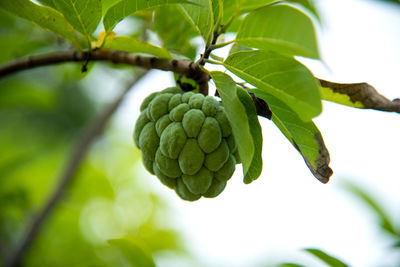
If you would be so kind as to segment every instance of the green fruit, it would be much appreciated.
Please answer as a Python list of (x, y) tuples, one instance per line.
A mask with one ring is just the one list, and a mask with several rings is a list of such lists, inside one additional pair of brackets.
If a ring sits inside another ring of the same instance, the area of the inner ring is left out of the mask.
[(151, 102), (150, 102), (148, 107), (150, 116), (149, 118), (153, 121), (157, 121), (161, 116), (165, 115), (168, 111), (168, 104), (172, 94), (166, 93), (157, 95)]
[(186, 112), (190, 109), (188, 104), (184, 103), (180, 104), (175, 107), (170, 111), (169, 116), (170, 120), (178, 122), (181, 122)]
[(222, 135), (218, 121), (215, 118), (211, 117), (207, 117), (204, 122), (200, 131), (198, 138), (198, 142), (200, 146), (205, 153), (210, 153), (213, 151), (218, 147), (221, 142)]
[(228, 159), (230, 155), (230, 152), (226, 141), (222, 140), (218, 148), (206, 156), (204, 164), (209, 170), (213, 171), (217, 171), (222, 168), (222, 167)]
[(170, 124), (169, 124), (162, 133), (161, 135), (160, 142), (160, 149), (163, 154), (173, 159), (177, 159), (186, 142), (187, 137), (181, 123), (179, 122), (174, 122)]
[(213, 173), (209, 170), (204, 167), (199, 170), (199, 172), (194, 175), (190, 175), (184, 174), (182, 175), (182, 179), (184, 183), (190, 192), (194, 194), (200, 195), (206, 192), (210, 187), (212, 183), (213, 179)]
[(239, 160), (237, 145), (233, 136), (231, 126), (221, 103), (211, 96), (205, 96), (191, 92), (183, 92), (180, 88), (172, 87), (159, 92), (153, 93), (145, 98), (140, 107), (141, 113), (136, 123), (134, 131), (134, 141), (142, 153), (142, 158), (145, 168), (151, 173), (157, 176), (162, 183), (175, 191), (183, 200), (194, 201), (202, 197), (212, 198), (217, 196), (224, 190), (226, 183), (232, 176)]
[[(205, 119), (205, 115), (204, 114), (201, 110), (196, 109), (192, 109), (185, 113), (185, 114), (183, 118), (182, 123), (184, 129), (188, 137), (194, 138), (198, 138), (197, 137), (203, 125)], [(138, 128), (142, 124), (138, 122)], [(141, 118), (139, 117), (138, 121)]]
[(203, 165), (204, 160), (205, 156), (203, 152), (200, 148), (196, 139), (188, 139), (179, 156), (179, 165), (183, 173), (190, 175), (194, 175), (200, 170)]

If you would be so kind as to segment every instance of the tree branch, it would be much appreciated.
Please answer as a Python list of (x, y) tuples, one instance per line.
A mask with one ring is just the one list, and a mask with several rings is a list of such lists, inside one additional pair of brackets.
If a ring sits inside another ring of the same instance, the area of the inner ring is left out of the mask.
[(204, 66), (212, 51), (213, 50), (218, 38), (223, 31), (223, 27), (220, 27), (220, 29), (213, 32), (213, 38), (210, 45), (206, 47), (204, 52), (196, 63), (196, 65), (200, 66)]
[(64, 194), (67, 188), (72, 182), (76, 171), (80, 164), (93, 141), (100, 135), (111, 116), (112, 116), (119, 106), (127, 93), (148, 71), (145, 71), (140, 74), (132, 81), (115, 101), (102, 113), (94, 121), (86, 130), (76, 144), (60, 176), (58, 185), (57, 185), (55, 190), (45, 204), (43, 208), (32, 221), (23, 237), (15, 250), (6, 261), (5, 267), (19, 266), (21, 263), (24, 255), (39, 233), (42, 223), (48, 218), (51, 212)]
[(39, 55), (16, 60), (10, 63), (0, 66), (0, 78), (16, 72), (37, 67), (67, 62), (78, 62), (90, 60), (91, 61), (108, 61), (117, 64), (124, 64), (141, 67), (147, 69), (157, 69), (167, 71), (171, 71), (183, 75), (196, 81), (199, 85), (199, 91), (207, 96), (208, 92), (208, 81), (211, 77), (207, 73), (202, 70), (199, 65), (191, 61), (186, 60), (168, 59), (161, 59), (156, 57), (140, 56), (120, 51), (105, 49), (90, 52), (68, 51), (62, 51)]
[(363, 106), (361, 108), (378, 110), (383, 111), (400, 113), (400, 99), (396, 99), (392, 100), (392, 101), (380, 94), (378, 92), (375, 88), (367, 83), (340, 83), (332, 82), (321, 79), (319, 80), (321, 87), (326, 90), (330, 90), (331, 93), (336, 94), (347, 95), (352, 103), (359, 103)]

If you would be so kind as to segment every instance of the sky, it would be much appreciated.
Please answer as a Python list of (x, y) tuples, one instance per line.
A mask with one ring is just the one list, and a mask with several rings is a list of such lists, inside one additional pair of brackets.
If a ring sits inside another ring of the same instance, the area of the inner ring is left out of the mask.
[[(400, 174), (399, 170), (400, 132), (400, 115), (368, 110), (360, 110), (324, 102), (322, 114), (315, 119), (331, 155), (331, 166), (335, 172), (328, 184), (321, 184), (309, 171), (302, 158), (275, 126), (264, 118), (259, 118), (263, 131), (263, 172), (259, 179), (248, 185), (243, 184), (242, 168), (238, 167), (223, 193), (215, 199), (204, 199), (194, 202), (181, 201), (174, 192), (162, 185), (142, 168), (140, 174), (152, 188), (161, 195), (172, 209), (173, 225), (184, 232), (186, 246), (202, 261), (191, 262), (191, 266), (259, 266), (263, 264), (274, 264), (285, 261), (297, 262), (311, 266), (324, 266), (312, 257), (305, 254), (302, 249), (312, 247), (321, 249), (353, 266), (392, 266), (397, 257), (388, 249), (390, 242), (379, 230), (373, 216), (365, 206), (342, 188), (346, 181), (354, 182), (373, 194), (396, 221), (400, 223)], [(316, 77), (338, 82), (367, 82), (390, 99), (400, 97), (400, 86), (398, 79), (400, 68), (400, 7), (380, 1), (332, 0), (318, 0), (317, 4), (323, 19), (323, 26), (317, 26), (323, 63), (311, 60), (298, 59), (310, 68)], [(134, 121), (139, 114), (138, 107), (145, 96), (153, 91), (158, 91), (173, 85), (171, 74), (155, 71), (138, 84), (136, 89), (130, 93), (118, 115), (120, 121), (129, 129), (133, 129)], [(165, 255), (158, 258), (160, 266), (188, 266), (189, 259), (178, 260)], [(132, 133), (127, 131), (127, 139)]]

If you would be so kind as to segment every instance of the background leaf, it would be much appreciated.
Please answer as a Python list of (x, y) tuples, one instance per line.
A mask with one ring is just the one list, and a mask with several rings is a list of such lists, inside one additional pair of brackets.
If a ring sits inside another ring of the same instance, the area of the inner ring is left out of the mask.
[(271, 5), (262, 8), (256, 9), (246, 16), (240, 28), (236, 37), (237, 43), (244, 46), (268, 50), (272, 50), (283, 54), (309, 57), (314, 58), (319, 58), (319, 54), (314, 27), (310, 18), (301, 11), (293, 7), (286, 5)]
[(249, 90), (254, 93), (258, 97), (266, 101), (273, 114), (271, 119), (281, 131), (299, 152), (301, 154), (310, 170), (317, 179), (324, 183), (328, 182), (329, 178), (332, 174), (332, 171), (329, 166), (330, 159), (328, 151), (323, 141), (321, 133), (312, 121), (305, 122), (301, 120), (293, 110), (277, 98), (263, 91), (255, 89), (256, 90)]
[(88, 37), (92, 34), (97, 27), (100, 21), (102, 14), (102, 5), (100, 0), (57, 0), (52, 3), (54, 3), (58, 11), (60, 11), (75, 29), (83, 34)]
[(156, 266), (152, 258), (151, 254), (144, 249), (142, 244), (137, 241), (128, 239), (115, 239), (107, 241), (112, 246), (116, 247), (125, 257), (128, 261), (133, 267), (154, 267)]
[(72, 26), (68, 22), (59, 12), (51, 8), (37, 5), (32, 2), (28, 0), (15, 0), (11, 1), (0, 1), (0, 8), (1, 8), (15, 15), (32, 22), (45, 29), (49, 30), (58, 35), (68, 40), (74, 44), (79, 47), (79, 45)]
[(185, 0), (149, 0), (145, 1), (137, 0), (123, 0), (110, 7), (107, 11), (103, 19), (104, 29), (105, 27), (106, 32), (110, 32), (115, 26), (119, 22), (126, 17), (138, 11), (150, 8), (168, 4), (185, 3), (189, 2)]
[[(193, 28), (191, 24), (186, 20), (179, 10), (179, 7), (176, 5), (169, 5), (167, 6), (162, 6), (157, 8), (154, 13), (154, 29), (158, 35), (161, 40), (164, 47), (174, 53), (180, 54), (192, 60), (194, 60), (196, 56), (196, 50), (195, 46), (191, 42), (193, 37), (197, 36), (197, 32)], [(169, 15), (174, 13), (174, 16)], [(173, 31), (169, 30), (173, 28)]]
[(397, 231), (394, 225), (391, 221), (388, 215), (384, 210), (382, 206), (377, 203), (377, 201), (372, 198), (369, 193), (368, 193), (361, 188), (349, 182), (347, 182), (342, 186), (355, 196), (357, 197), (365, 203), (375, 214), (379, 221), (379, 223), (382, 229), (390, 234), (395, 236), (400, 237), (400, 231)]
[(131, 37), (125, 36), (121, 36), (119, 37), (112, 37), (107, 39), (103, 47), (127, 52), (136, 53), (141, 53), (150, 54), (162, 58), (172, 58), (168, 51), (164, 48), (158, 47), (151, 44)]
[(258, 178), (261, 173), (262, 165), (261, 151), (262, 147), (262, 139), (261, 128), (259, 124), (253, 102), (250, 96), (242, 89), (237, 87), (235, 83), (230, 76), (222, 72), (214, 71), (210, 73), (210, 74), (215, 83), (224, 106), (229, 120), (232, 126), (232, 130), (238, 145), (238, 150), (243, 166), (244, 182), (249, 183)]
[(294, 263), (283, 263), (276, 266), (279, 267), (304, 267), (306, 266)]
[[(44, 51), (53, 46), (52, 43), (57, 40), (57, 36), (50, 32), (38, 27), (32, 23), (17, 17), (9, 13), (2, 9), (0, 9), (0, 40), (1, 38), (0, 47), (0, 63), (4, 63), (19, 58), (26, 56), (30, 54)], [(18, 28), (10, 27), (10, 24), (14, 23), (18, 20)]]
[(312, 248), (308, 248), (303, 250), (313, 255), (318, 258), (324, 262), (329, 266), (334, 267), (348, 267), (348, 265), (344, 263), (340, 260), (336, 258), (329, 255), (321, 250)]
[(202, 36), (207, 46), (211, 43), (214, 27), (214, 17), (212, 4), (212, 0), (198, 0), (199, 5), (185, 4), (180, 5), (180, 9), (184, 16), (193, 27), (197, 31), (200, 36)]
[(283, 56), (273, 52), (253, 51), (240, 51), (230, 55), (224, 62), (226, 68), (244, 80), (261, 90), (272, 95), (281, 100), (295, 111), (302, 120), (307, 121), (320, 114), (322, 107), (319, 89), (319, 84), (308, 69), (300, 63), (291, 58)]

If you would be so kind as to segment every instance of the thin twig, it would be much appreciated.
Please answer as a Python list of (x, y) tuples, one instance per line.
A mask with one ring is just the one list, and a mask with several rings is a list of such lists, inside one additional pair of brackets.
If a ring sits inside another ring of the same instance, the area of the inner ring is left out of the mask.
[[(163, 59), (155, 57), (141, 56), (119, 51), (107, 49), (102, 49), (90, 52), (90, 61), (108, 61), (117, 64), (126, 64), (141, 67), (147, 69), (156, 69), (170, 71), (183, 75), (196, 81), (199, 85), (200, 93), (208, 92), (208, 83), (210, 76), (195, 63), (187, 60), (167, 59)], [(62, 51), (39, 55), (16, 60), (10, 63), (0, 66), (0, 78), (13, 73), (24, 70), (31, 69), (36, 67), (50, 65), (67, 62), (79, 62), (86, 61), (88, 57), (88, 52), (71, 51)]]
[(213, 34), (213, 38), (212, 41), (210, 45), (206, 47), (204, 52), (201, 56), (200, 58), (196, 63), (196, 65), (200, 66), (204, 66), (211, 53), (214, 48), (214, 46), (216, 43), (218, 38), (222, 32), (219, 30), (215, 30)]
[(101, 114), (98, 117), (86, 130), (78, 141), (71, 154), (59, 178), (59, 182), (55, 190), (45, 204), (42, 210), (37, 215), (29, 226), (24, 236), (15, 250), (6, 261), (5, 267), (10, 267), (19, 266), (21, 263), (25, 254), (37, 236), (42, 226), (42, 224), (49, 216), (56, 205), (64, 194), (67, 188), (72, 182), (76, 171), (93, 141), (101, 134), (106, 124), (119, 106), (127, 93), (148, 71), (144, 71), (135, 78), (112, 104)]
[(213, 60), (207, 59), (205, 59), (205, 62), (208, 63), (218, 65), (223, 65), (223, 62)]
[(236, 42), (236, 40), (233, 40), (229, 41), (221, 43), (215, 44), (213, 47), (213, 49), (218, 49), (231, 44)]

